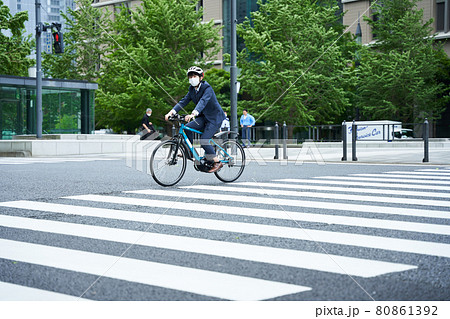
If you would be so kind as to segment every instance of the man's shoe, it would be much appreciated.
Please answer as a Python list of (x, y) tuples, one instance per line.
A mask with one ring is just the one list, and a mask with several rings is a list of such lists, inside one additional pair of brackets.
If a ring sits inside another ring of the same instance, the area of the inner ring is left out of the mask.
[(215, 162), (213, 166), (208, 172), (209, 173), (213, 173), (217, 171), (221, 168), (223, 167), (223, 163), (221, 162)]

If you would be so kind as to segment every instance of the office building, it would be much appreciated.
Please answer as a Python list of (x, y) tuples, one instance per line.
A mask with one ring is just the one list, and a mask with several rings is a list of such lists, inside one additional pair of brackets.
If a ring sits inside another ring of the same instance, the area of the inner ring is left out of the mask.
[[(68, 9), (75, 9), (75, 0), (41, 0), (41, 21), (46, 24), (57, 23), (61, 23), (63, 32), (65, 31), (64, 19), (61, 14), (62, 13), (68, 14)], [(17, 12), (28, 11), (28, 21), (25, 22), (25, 28), (26, 30), (25, 35), (32, 35), (33, 39), (35, 36), (36, 21), (35, 10), (35, 0), (4, 0), (5, 5), (9, 7), (11, 15), (15, 15)], [(51, 31), (49, 30), (42, 34), (42, 46), (43, 52), (52, 53), (52, 38)]]
[[(432, 26), (436, 39), (444, 44), (444, 49), (448, 56), (450, 56), (450, 34), (449, 26), (450, 4), (450, 0), (420, 0), (417, 4), (418, 9), (423, 9), (424, 22), (432, 19), (434, 20)], [(364, 15), (369, 16), (372, 12), (369, 7), (372, 5), (373, 1), (369, 0), (342, 0), (343, 8), (346, 13), (343, 20), (344, 25), (351, 25), (357, 20), (359, 15)], [(372, 32), (367, 22), (361, 18), (360, 21), (362, 36), (362, 43), (365, 44), (369, 43), (375, 40)], [(357, 25), (355, 23), (349, 30), (355, 34)]]

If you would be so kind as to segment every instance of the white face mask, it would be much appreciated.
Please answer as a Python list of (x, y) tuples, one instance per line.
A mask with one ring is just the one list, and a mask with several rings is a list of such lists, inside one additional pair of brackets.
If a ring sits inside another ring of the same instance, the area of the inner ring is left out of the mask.
[(191, 77), (193, 78), (189, 78), (189, 82), (193, 87), (197, 87), (198, 86), (200, 82), (199, 77)]
[(151, 113), (147, 113), (147, 116), (151, 116)]

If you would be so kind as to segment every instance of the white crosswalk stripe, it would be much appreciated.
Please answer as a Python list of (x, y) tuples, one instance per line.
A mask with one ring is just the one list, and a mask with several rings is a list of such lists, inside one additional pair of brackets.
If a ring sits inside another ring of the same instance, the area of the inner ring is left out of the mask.
[[(351, 177), (339, 176), (335, 177), (327, 176), (321, 176), (319, 180), (311, 179), (284, 179), (274, 180), (274, 182), (280, 182), (301, 184), (305, 184), (309, 186), (309, 184), (332, 185), (337, 185), (345, 187), (352, 186), (362, 186), (363, 191), (367, 189), (367, 192), (376, 192), (379, 190), (375, 188), (377, 187), (391, 189), (393, 188), (398, 189), (412, 189), (427, 190), (450, 191), (450, 186), (434, 185), (412, 184), (406, 184), (390, 182), (389, 183), (373, 182), (363, 182), (364, 178)], [(291, 188), (291, 186), (287, 185), (286, 188)], [(310, 189), (316, 189), (315, 187)]]
[(428, 171), (427, 172), (419, 171), (412, 172), (408, 171), (391, 171), (385, 173), (390, 175), (393, 174), (394, 174), (417, 175), (438, 176), (450, 176), (450, 172), (436, 171), (432, 172)]
[[(0, 202), (0, 226), (14, 233), (27, 231), (36, 235), (50, 234), (67, 238), (94, 240), (107, 246), (121, 244), (193, 254), (207, 258), (216, 257), (253, 263), (262, 263), (271, 267), (290, 267), (332, 275), (372, 278), (393, 273), (416, 270), (420, 266), (414, 262), (399, 263), (398, 259), (378, 260), (375, 253), (372, 258), (358, 255), (358, 249), (385, 252), (450, 258), (450, 244), (433, 238), (450, 235), (450, 196), (446, 172), (424, 171), (393, 171), (380, 174), (353, 174), (349, 176), (325, 176), (309, 179), (286, 179), (267, 182), (241, 182), (224, 186), (198, 185), (176, 189), (148, 189), (129, 191), (114, 196), (90, 194), (64, 197), (57, 202), (29, 201)], [(156, 261), (82, 250), (78, 247), (59, 247), (58, 241), (49, 245), (24, 241), (0, 237), (0, 258), (38, 266), (74, 272), (84, 276), (92, 275), (167, 289), (227, 300), (266, 300), (292, 294), (301, 294), (315, 288), (301, 280), (294, 283), (277, 281), (266, 275), (256, 277), (186, 265), (173, 264), (170, 260)], [(232, 236), (253, 236), (278, 242), (293, 240), (300, 243), (294, 247), (284, 248), (262, 244), (193, 237), (154, 231), (153, 224)], [(0, 281), (0, 300), (75, 300), (79, 297)], [(16, 215), (23, 211), (64, 214), (64, 221)], [(351, 247), (355, 255), (328, 253), (325, 247)], [(130, 222), (143, 224), (138, 230), (133, 230), (121, 225)], [(315, 243), (317, 251), (304, 250), (302, 243)], [(368, 229), (378, 230), (374, 235), (365, 234)], [(91, 222), (79, 222), (79, 217)], [(8, 215), (1, 213), (7, 209)]]
[[(419, 175), (396, 174), (386, 174), (385, 176), (390, 178), (392, 177), (408, 179), (420, 179), (439, 180), (450, 180), (450, 177), (450, 176), (441, 176), (429, 175), (425, 176)], [(352, 174), (352, 176), (362, 176), (373, 177), (383, 177), (383, 175), (379, 174)], [(449, 185), (450, 181), (445, 182)]]
[(40, 289), (32, 288), (14, 284), (4, 282), (0, 282), (0, 300), (3, 301), (78, 301), (80, 300), (87, 301), (87, 299), (79, 298), (74, 296), (57, 293)]
[[(426, 184), (445, 185), (447, 188), (450, 183), (449, 181), (429, 180), (409, 180), (405, 179), (405, 180), (400, 179), (405, 177), (400, 175), (400, 178), (388, 178), (380, 177), (379, 173), (378, 175), (373, 174), (369, 176), (377, 176), (375, 177), (363, 177), (370, 174), (354, 174), (354, 176), (321, 176), (315, 178), (322, 179), (347, 180), (356, 181), (362, 181), (366, 182), (369, 181), (389, 183), (397, 183), (406, 184), (412, 182), (416, 184)], [(397, 177), (390, 175), (386, 177)]]
[[(236, 183), (236, 185), (249, 186), (263, 188), (264, 190), (274, 188), (279, 188), (289, 190), (295, 190), (300, 196), (303, 195), (303, 190), (327, 191), (347, 193), (379, 194), (404, 196), (423, 197), (450, 198), (450, 193), (436, 192), (405, 191), (401, 190), (368, 188), (368, 187), (361, 188), (349, 187), (333, 187), (321, 185), (320, 186), (314, 185), (308, 185), (310, 180), (293, 179), (289, 180), (278, 180), (281, 181), (296, 183), (294, 184), (279, 183), (273, 182), (269, 183), (249, 182), (244, 182)], [(360, 186), (371, 186), (368, 182)], [(336, 183), (336, 184), (344, 186), (342, 182)]]
[[(8, 240), (0, 239), (0, 258), (2, 258), (74, 271), (133, 282), (137, 282), (190, 292), (220, 298), (234, 300), (257, 300), (273, 298), (282, 295), (311, 290), (307, 287), (299, 286), (215, 272), (204, 270), (145, 261), (140, 260), (68, 249)], [(210, 285), (211, 281), (216, 285)]]
[[(0, 203), (3, 206), (22, 208), (69, 214), (137, 221), (186, 227), (267, 236), (328, 243), (354, 246), (357, 242), (357, 246), (395, 251), (405, 251), (413, 253), (446, 257), (450, 257), (450, 244), (445, 244), (429, 242), (420, 242), (412, 240), (344, 233), (287, 227), (216, 220), (155, 214), (116, 211), (105, 209), (66, 205), (22, 201), (22, 202)], [(168, 201), (152, 201), (135, 198), (94, 195), (70, 196), (73, 199), (132, 205), (167, 208), (181, 210), (193, 210), (207, 212), (219, 212), (226, 215), (236, 213), (228, 206), (188, 204), (181, 202), (175, 203)]]
[[(378, 206), (370, 206), (363, 204), (347, 204), (331, 202), (321, 202), (285, 199), (261, 197), (252, 197), (252, 202), (255, 203), (270, 205), (277, 205), (282, 207), (289, 206), (295, 207), (316, 208), (331, 210), (338, 210), (364, 212), (382, 214), (387, 214), (434, 218), (448, 218), (450, 215), (450, 211), (442, 210), (433, 210), (409, 208)], [(155, 190), (130, 191), (127, 193), (141, 194), (157, 196), (176, 197), (184, 197), (184, 192), (179, 191), (161, 190)], [(215, 197), (214, 200), (229, 202), (246, 202), (248, 197), (244, 196), (220, 194), (220, 196)], [(208, 198), (209, 193), (189, 192), (189, 198), (203, 199)], [(188, 206), (195, 210), (200, 208), (203, 204), (194, 203)], [(155, 205), (160, 205), (157, 200), (149, 202), (148, 206)], [(139, 205), (140, 200), (133, 200), (134, 205)], [(117, 201), (125, 201), (128, 199), (121, 199)], [(71, 197), (81, 199), (81, 197)], [(90, 201), (94, 197), (90, 197)], [(185, 205), (180, 205), (185, 207)]]
[(91, 238), (102, 240), (113, 241), (139, 245), (192, 252), (240, 259), (288, 266), (308, 269), (312, 269), (342, 274), (348, 274), (363, 277), (371, 277), (397, 271), (402, 271), (417, 268), (413, 266), (338, 256), (333, 256), (322, 254), (275, 248), (241, 244), (218, 241), (152, 233), (77, 224), (32, 219), (8, 216), (0, 216), (0, 225), (5, 227), (18, 228)]
[(444, 168), (446, 169), (420, 169), (416, 171), (418, 172), (437, 172), (450, 173), (450, 169), (448, 168)]
[(211, 190), (216, 190), (220, 192), (225, 191), (231, 191), (241, 193), (250, 193), (262, 195), (277, 196), (306, 197), (341, 200), (358, 201), (363, 201), (387, 203), (407, 204), (414, 205), (450, 207), (450, 201), (429, 200), (423, 199), (404, 198), (386, 197), (379, 196), (375, 197), (371, 196), (340, 194), (321, 193), (302, 191), (275, 190), (259, 187), (257, 183), (255, 188), (247, 188), (233, 187), (232, 189), (226, 186), (196, 185), (188, 187), (192, 189)]

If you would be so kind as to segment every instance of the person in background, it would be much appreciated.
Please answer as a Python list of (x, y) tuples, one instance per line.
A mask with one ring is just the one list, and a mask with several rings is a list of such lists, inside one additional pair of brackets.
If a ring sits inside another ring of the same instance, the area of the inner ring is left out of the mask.
[(230, 131), (230, 122), (228, 117), (227, 116), (227, 112), (224, 112), (224, 113), (226, 117), (222, 122), (220, 131)]
[(152, 109), (151, 108), (147, 108), (146, 113), (143, 118), (142, 121), (142, 126), (143, 128), (142, 135), (140, 138), (140, 140), (144, 140), (154, 133), (155, 131), (154, 127), (153, 126), (151, 121), (149, 120), (152, 113)]
[[(241, 129), (242, 127), (242, 142), (244, 147), (251, 147), (250, 146), (250, 127), (251, 127), (255, 124), (255, 120), (253, 116), (249, 114), (248, 113), (247, 109), (243, 109), (243, 114), (240, 119)], [(245, 143), (246, 139), (248, 145), (246, 146)]]

